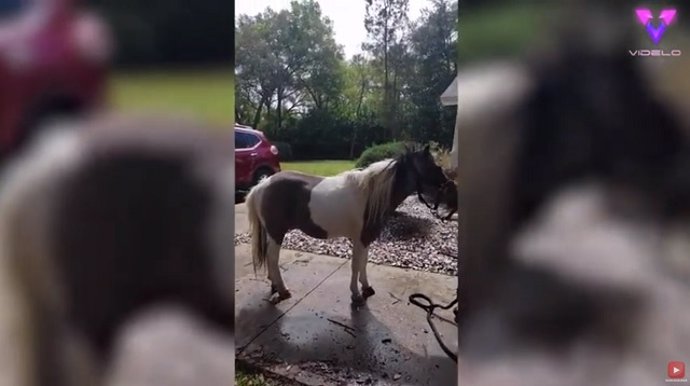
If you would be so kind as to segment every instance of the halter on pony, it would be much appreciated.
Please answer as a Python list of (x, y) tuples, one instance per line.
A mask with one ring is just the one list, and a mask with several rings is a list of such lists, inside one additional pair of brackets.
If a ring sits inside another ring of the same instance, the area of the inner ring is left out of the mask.
[(438, 189), (434, 200), (435, 202), (433, 206), (426, 201), (421, 193), (421, 183), (418, 182), (418, 186), (417, 193), (419, 199), (426, 207), (430, 209), (432, 214), (439, 219), (444, 222), (449, 220), (457, 211), (457, 206), (450, 207), (450, 212), (445, 216), (440, 216), (438, 209), (442, 201), (441, 198), (442, 193), (446, 191), (454, 182), (452, 180), (448, 180), (443, 183), (439, 189)]
[(425, 178), (417, 172), (416, 185), (416, 190), (418, 198), (431, 212), (434, 216), (444, 222), (449, 220), (457, 211), (457, 205), (448, 205), (450, 212), (445, 216), (441, 216), (438, 210), (440, 205), (443, 201), (441, 196), (454, 185), (454, 181), (446, 177), (445, 181), (440, 184), (437, 188), (434, 200), (434, 204), (433, 206), (427, 202), (422, 193), (424, 183), (421, 181)]

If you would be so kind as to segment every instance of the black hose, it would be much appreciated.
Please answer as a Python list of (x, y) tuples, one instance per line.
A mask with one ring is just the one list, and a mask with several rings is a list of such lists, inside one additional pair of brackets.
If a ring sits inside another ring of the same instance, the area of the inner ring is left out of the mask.
[[(434, 304), (429, 297), (420, 293), (416, 293), (409, 296), (409, 302), (427, 311), (427, 321), (429, 324), (435, 337), (442, 349), (451, 359), (457, 363), (457, 355), (446, 346), (441, 337), (432, 320), (435, 309), (439, 308), (445, 310), (450, 309), (458, 303), (457, 297), (447, 305)], [(424, 300), (427, 304), (421, 303), (418, 299)]]

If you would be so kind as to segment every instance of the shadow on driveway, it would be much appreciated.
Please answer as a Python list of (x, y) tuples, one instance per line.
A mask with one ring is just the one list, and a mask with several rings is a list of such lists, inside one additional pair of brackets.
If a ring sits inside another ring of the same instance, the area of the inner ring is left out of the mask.
[[(241, 357), (245, 355), (260, 363), (273, 364), (278, 363), (321, 374), (326, 374), (334, 384), (355, 380), (369, 384), (401, 383), (419, 385), (442, 385), (455, 384), (457, 375), (456, 364), (446, 356), (428, 355), (410, 350), (402, 341), (365, 306), (358, 309), (350, 308), (350, 318), (345, 318), (326, 312), (291, 313), (279, 318), (267, 331), (249, 346), (247, 352), (239, 355)], [(238, 317), (252, 317), (246, 313)], [(424, 333), (422, 325), (417, 333)]]

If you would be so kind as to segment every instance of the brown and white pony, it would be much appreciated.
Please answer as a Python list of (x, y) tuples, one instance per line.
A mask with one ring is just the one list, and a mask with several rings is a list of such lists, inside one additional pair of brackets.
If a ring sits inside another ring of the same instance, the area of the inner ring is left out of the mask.
[(44, 135), (7, 167), (0, 186), (0, 251), (3, 329), (14, 335), (18, 371), (13, 375), (3, 374), (9, 384), (25, 386), (87, 386), (104, 384), (117, 332), (133, 315), (156, 303), (171, 302), (185, 306), (231, 336), (234, 324), (233, 275), (234, 182), (232, 137), (224, 134), (215, 135), (195, 123), (169, 119), (103, 118), (80, 124), (67, 124)]
[[(353, 243), (352, 271), (350, 287), (352, 303), (360, 306), (366, 298), (373, 295), (374, 291), (367, 279), (366, 266), (369, 245), (378, 238), (386, 220), (405, 198), (416, 192), (434, 197), (447, 181), (442, 169), (436, 164), (428, 146), (418, 150), (409, 150), (397, 158), (376, 162), (364, 169), (352, 170), (328, 178), (287, 171), (277, 173), (254, 187), (247, 196), (246, 201), (252, 237), (252, 252), (255, 269), (267, 263), (268, 278), (271, 282), (272, 301), (277, 302), (289, 298), (291, 294), (283, 281), (278, 265), (280, 247), (287, 232), (297, 228), (312, 237), (320, 239), (348, 237)], [(361, 294), (357, 284), (358, 280), (362, 287)]]

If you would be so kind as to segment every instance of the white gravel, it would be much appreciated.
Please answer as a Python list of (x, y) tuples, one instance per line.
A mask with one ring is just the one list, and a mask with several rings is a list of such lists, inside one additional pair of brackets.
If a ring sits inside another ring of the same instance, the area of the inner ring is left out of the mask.
[[(417, 270), (455, 275), (457, 274), (457, 241), (458, 229), (457, 214), (449, 221), (444, 222), (434, 217), (428, 208), (418, 201), (415, 195), (406, 199), (388, 221), (379, 239), (370, 245), (369, 254), (369, 262)], [(351, 242), (345, 238), (338, 238), (327, 240), (321, 240), (312, 238), (299, 231), (292, 231), (287, 234), (283, 244), (283, 248), (350, 259), (351, 253)], [(235, 234), (235, 245), (250, 242), (249, 233)]]

